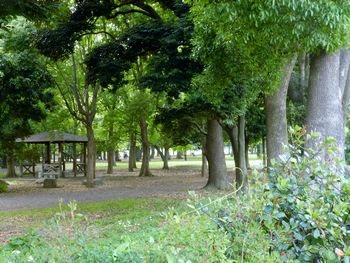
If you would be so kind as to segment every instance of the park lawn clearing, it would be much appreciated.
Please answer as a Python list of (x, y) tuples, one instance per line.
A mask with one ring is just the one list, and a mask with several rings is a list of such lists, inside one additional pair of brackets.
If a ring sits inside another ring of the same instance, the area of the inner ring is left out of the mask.
[[(181, 199), (169, 198), (136, 198), (134, 199), (111, 200), (99, 202), (84, 203), (78, 204), (76, 212), (86, 215), (94, 224), (103, 226), (119, 220), (142, 220), (146, 217), (158, 214), (171, 206), (173, 207), (177, 206), (181, 203)], [(66, 204), (61, 207), (58, 206), (54, 207), (29, 210), (11, 211), (0, 212), (0, 244), (6, 242), (14, 235), (23, 234), (33, 228), (40, 228), (43, 224), (43, 222), (53, 218), (58, 213), (69, 211), (70, 207)]]
[(16, 237), (12, 237), (8, 243), (0, 247), (0, 262), (22, 262), (27, 259), (37, 262), (146, 262), (152, 261), (157, 262), (172, 262), (176, 259), (187, 258), (197, 259), (204, 262), (210, 258), (219, 259), (224, 256), (225, 236), (217, 231), (216, 227), (207, 216), (199, 216), (190, 209), (183, 200), (164, 198), (152, 198), (148, 199), (131, 199), (93, 203), (78, 204), (73, 202), (60, 208), (38, 209), (32, 211), (6, 212), (0, 213), (0, 221), (12, 220), (14, 216), (24, 219), (21, 223), (23, 225), (29, 222), (32, 226), (32, 230), (27, 230)]

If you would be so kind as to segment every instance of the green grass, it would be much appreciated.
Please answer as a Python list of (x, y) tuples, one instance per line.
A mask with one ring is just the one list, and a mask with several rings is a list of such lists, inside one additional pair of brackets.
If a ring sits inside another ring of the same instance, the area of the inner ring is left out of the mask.
[[(148, 198), (138, 199), (134, 199), (112, 200), (100, 202), (80, 203), (79, 202), (77, 212), (90, 215), (93, 218), (98, 219), (99, 223), (104, 224), (116, 220), (132, 219), (141, 220), (145, 217), (162, 212), (169, 207), (174, 207), (179, 205), (180, 201), (175, 199), (165, 198)], [(58, 205), (55, 207), (43, 208), (30, 210), (10, 211), (0, 212), (0, 229), (4, 228), (10, 222), (17, 221), (17, 228), (28, 227), (36, 227), (43, 221), (52, 218), (56, 213), (61, 212)], [(68, 211), (69, 207), (66, 205), (62, 205), (63, 210)]]
[[(181, 159), (176, 159), (174, 158), (168, 161), (169, 167), (171, 168), (175, 168), (200, 170), (202, 162), (201, 156), (188, 156), (187, 160)], [(163, 163), (161, 159), (154, 159), (150, 161), (150, 169), (160, 169), (163, 167)], [(256, 166), (260, 166), (262, 162), (255, 154), (249, 156), (250, 161), (251, 165)], [(118, 170), (128, 169), (128, 162), (124, 160), (120, 162), (117, 162), (115, 169)], [(227, 168), (231, 169), (234, 168), (234, 160), (232, 156), (226, 156), (226, 160)], [(97, 169), (102, 170), (107, 169), (107, 165), (106, 161), (98, 161), (96, 164)], [(141, 162), (137, 162), (137, 167), (140, 168), (141, 166)]]

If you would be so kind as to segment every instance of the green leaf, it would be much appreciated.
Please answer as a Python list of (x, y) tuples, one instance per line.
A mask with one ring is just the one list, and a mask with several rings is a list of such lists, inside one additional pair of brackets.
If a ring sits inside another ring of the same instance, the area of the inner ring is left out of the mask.
[(320, 237), (320, 233), (319, 229), (315, 229), (313, 232), (314, 239), (315, 237), (316, 239)]

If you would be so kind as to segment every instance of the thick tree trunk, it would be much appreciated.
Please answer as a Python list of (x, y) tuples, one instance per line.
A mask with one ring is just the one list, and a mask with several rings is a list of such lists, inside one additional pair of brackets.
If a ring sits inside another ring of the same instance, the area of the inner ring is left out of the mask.
[(12, 151), (9, 151), (7, 154), (6, 160), (7, 166), (7, 172), (6, 177), (11, 177), (9, 178), (16, 177), (15, 167), (15, 163), (14, 156)]
[(224, 147), (223, 140), (222, 129), (217, 119), (209, 119), (208, 122), (208, 128), (206, 144), (207, 157), (208, 161), (209, 171), (209, 176), (208, 181), (206, 187), (213, 187), (221, 189), (229, 188), (229, 184), (227, 175), (227, 171), (224, 152)]
[(278, 160), (279, 156), (283, 153), (283, 146), (288, 144), (287, 122), (286, 111), (286, 103), (288, 87), (290, 79), (296, 60), (296, 58), (294, 58), (285, 66), (284, 70), (281, 84), (278, 89), (274, 94), (265, 97), (266, 124), (267, 128), (267, 158), (268, 166), (270, 166), (272, 159)]
[(136, 165), (136, 136), (134, 132), (131, 132), (130, 135), (130, 144), (129, 155), (128, 166), (128, 170), (129, 172), (133, 172)]
[(150, 151), (150, 145), (148, 139), (148, 132), (147, 123), (145, 117), (142, 117), (140, 121), (141, 136), (142, 144), (142, 163), (139, 175), (140, 177), (147, 176), (153, 176), (149, 169)]
[[(320, 133), (320, 138), (313, 140), (311, 139), (306, 142), (306, 146), (318, 151), (317, 142), (326, 138), (327, 137), (332, 137), (336, 139), (337, 155), (340, 159), (344, 160), (344, 134), (343, 130), (344, 126), (344, 120), (342, 106), (342, 92), (340, 84), (342, 82), (339, 76), (341, 75), (340, 68), (340, 51), (336, 52), (337, 53), (329, 54), (323, 52), (318, 55), (313, 57), (310, 66), (309, 93), (307, 111), (307, 116), (306, 120), (308, 133), (315, 132)], [(320, 158), (326, 158), (328, 154), (322, 153)]]
[[(342, 50), (341, 53), (340, 74), (340, 84), (342, 92), (342, 101), (343, 123), (343, 127), (342, 131), (343, 133), (342, 137), (344, 138), (344, 144), (345, 142), (345, 130), (347, 123), (348, 111), (348, 107), (350, 96), (350, 49), (346, 49), (348, 50)], [(345, 152), (344, 155), (345, 157)]]
[(245, 118), (244, 116), (240, 116), (238, 120), (238, 169), (236, 169), (236, 188), (241, 190), (239, 191), (242, 192), (246, 192), (248, 189), (248, 185), (247, 170), (245, 152)]
[(113, 163), (115, 163), (114, 159), (114, 155), (115, 151), (111, 149), (109, 151), (108, 149), (107, 156), (108, 165), (107, 170), (107, 174), (113, 174), (113, 165), (114, 167)]
[(157, 151), (159, 155), (160, 155), (163, 162), (163, 168), (161, 169), (165, 170), (169, 170), (168, 161), (168, 159), (169, 149), (165, 149), (163, 154), (163, 152), (161, 151), (160, 147), (156, 146), (158, 145), (154, 145), (154, 147)]
[(87, 165), (86, 163), (87, 169), (87, 181), (86, 186), (89, 187), (94, 187), (95, 172), (96, 166), (96, 146), (93, 128), (91, 123), (87, 125), (86, 126), (88, 140), (87, 147)]
[(203, 137), (201, 141), (202, 155), (202, 161), (201, 172), (201, 176), (204, 177), (208, 172), (207, 154), (206, 147), (206, 137)]

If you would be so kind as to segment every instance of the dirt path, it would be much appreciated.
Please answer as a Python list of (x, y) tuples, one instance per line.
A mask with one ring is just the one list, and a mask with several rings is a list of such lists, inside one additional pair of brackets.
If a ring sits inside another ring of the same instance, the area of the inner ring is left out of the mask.
[(198, 171), (185, 171), (172, 171), (168, 172), (160, 171), (154, 171), (155, 177), (142, 178), (138, 177), (137, 173), (119, 172), (118, 170), (118, 175), (112, 176), (108, 176), (101, 174), (97, 175), (103, 178), (103, 185), (90, 189), (83, 186), (81, 178), (59, 179), (58, 182), (60, 188), (50, 189), (45, 189), (40, 185), (36, 184), (34, 180), (25, 180), (21, 181), (17, 184), (10, 186), (10, 191), (7, 193), (0, 194), (0, 211), (8, 211), (49, 207), (58, 205), (58, 200), (62, 199), (66, 202), (74, 200), (81, 202), (90, 202), (117, 199), (145, 197), (154, 197), (171, 196), (183, 193), (192, 190), (200, 190), (205, 184), (207, 179), (200, 176)]

